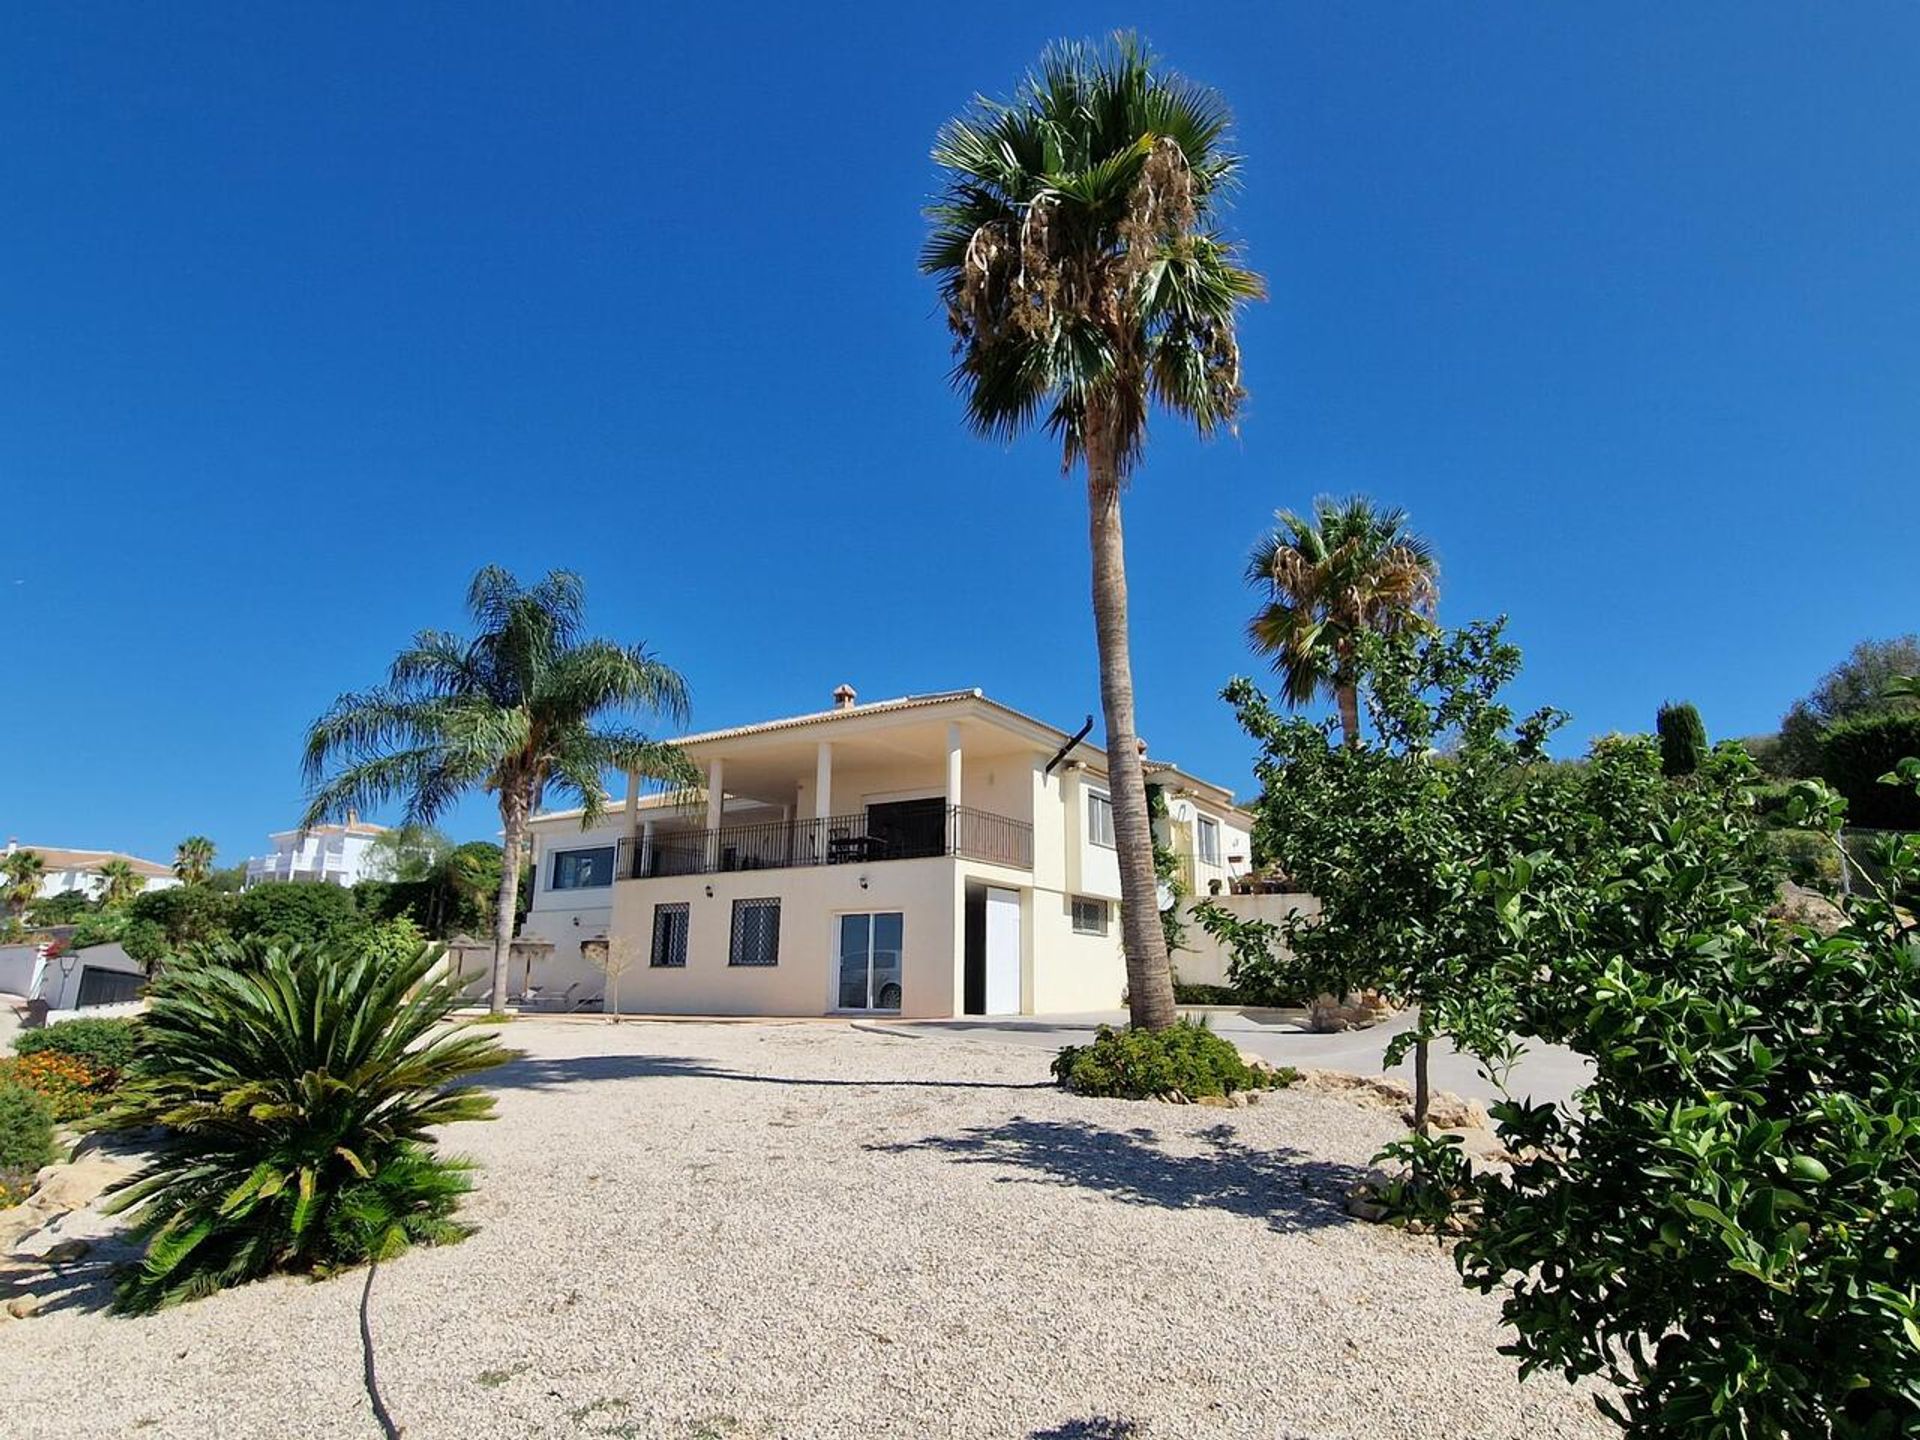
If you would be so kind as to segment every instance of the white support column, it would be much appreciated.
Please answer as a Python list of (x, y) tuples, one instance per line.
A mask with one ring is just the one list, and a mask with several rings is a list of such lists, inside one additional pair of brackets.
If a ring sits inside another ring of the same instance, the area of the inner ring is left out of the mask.
[(815, 802), (815, 817), (824, 820), (832, 814), (832, 743), (827, 741), (820, 741), (817, 745)]
[(639, 842), (639, 859), (634, 878), (644, 878), (651, 873), (655, 825), (655, 818), (649, 817), (643, 824)]
[(724, 763), (719, 756), (709, 762), (706, 815), (706, 859), (709, 870), (718, 869), (720, 842), (718, 831), (721, 825), (724, 811)]
[(636, 852), (631, 863), (633, 867), (626, 876), (616, 876), (616, 878), (628, 878), (646, 873), (641, 867), (643, 859), (639, 837), (638, 804), (639, 777), (637, 771), (629, 770), (626, 774), (627, 787), (624, 808), (624, 824), (623, 829), (625, 846)]
[(962, 804), (962, 789), (963, 769), (960, 728), (957, 722), (949, 722), (947, 729), (947, 745), (945, 795), (947, 808), (946, 837), (948, 854), (958, 854), (961, 836), (961, 821), (956, 809)]

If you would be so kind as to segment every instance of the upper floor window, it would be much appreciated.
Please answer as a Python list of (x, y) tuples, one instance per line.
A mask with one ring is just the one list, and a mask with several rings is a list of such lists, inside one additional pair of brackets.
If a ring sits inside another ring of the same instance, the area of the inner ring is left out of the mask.
[(777, 898), (737, 899), (733, 902), (729, 957), (731, 966), (777, 966), (781, 901)]
[(1106, 793), (1089, 789), (1087, 793), (1087, 815), (1088, 835), (1092, 843), (1109, 848), (1115, 848), (1115, 841), (1111, 797)]
[(552, 891), (610, 886), (613, 882), (615, 846), (603, 846), (592, 848), (560, 851), (553, 854), (549, 887)]
[(1220, 828), (1218, 821), (1201, 815), (1196, 821), (1196, 836), (1198, 856), (1201, 862), (1217, 866), (1221, 861)]

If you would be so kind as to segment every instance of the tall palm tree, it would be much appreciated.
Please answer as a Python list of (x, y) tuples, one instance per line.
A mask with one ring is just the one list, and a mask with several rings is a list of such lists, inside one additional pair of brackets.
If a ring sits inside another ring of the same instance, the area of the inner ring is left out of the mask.
[(1061, 445), (1063, 468), (1085, 465), (1093, 603), (1133, 1024), (1158, 1030), (1176, 1018), (1167, 951), (1157, 912), (1150, 820), (1135, 728), (1121, 506), (1122, 491), (1142, 459), (1151, 405), (1191, 421), (1203, 436), (1232, 423), (1243, 398), (1234, 319), (1241, 304), (1262, 294), (1262, 286), (1218, 228), (1217, 210), (1239, 163), (1224, 144), (1230, 115), (1217, 95), (1165, 70), (1130, 36), (1104, 47), (1064, 44), (1051, 48), (1007, 104), (981, 99), (941, 130), (932, 153), (945, 174), (920, 264), (939, 280), (956, 344), (955, 386), (964, 394), (968, 424), (980, 434), (1011, 440), (1041, 421)]
[(116, 857), (103, 862), (96, 872), (102, 883), (100, 899), (104, 907), (114, 907), (125, 903), (144, 892), (146, 881), (127, 859)]
[(37, 897), (45, 869), (45, 859), (39, 852), (26, 849), (15, 849), (0, 859), (0, 877), (4, 877), (6, 901), (17, 917), (22, 916)]
[(342, 696), (309, 728), (303, 767), (311, 798), (301, 826), (400, 800), (406, 824), (429, 825), (460, 796), (478, 787), (497, 797), (505, 851), (496, 910), (490, 1005), (496, 1013), (505, 1009), (509, 955), (528, 821), (551, 789), (580, 801), (584, 829), (604, 814), (606, 772), (614, 769), (679, 784), (696, 780), (679, 748), (602, 719), (622, 711), (649, 712), (683, 724), (690, 708), (683, 678), (644, 648), (584, 637), (584, 588), (579, 576), (558, 570), (527, 588), (502, 568), (490, 566), (475, 574), (466, 602), (476, 633), (469, 639), (444, 631), (421, 631), (394, 660), (385, 686)]
[(1365, 496), (1316, 498), (1311, 517), (1284, 510), (1276, 513), (1276, 528), (1253, 547), (1246, 569), (1249, 584), (1265, 593), (1265, 602), (1248, 623), (1249, 642), (1258, 653), (1270, 656), (1282, 679), (1282, 696), (1296, 709), (1325, 694), (1335, 699), (1346, 744), (1360, 742), (1356, 642), (1367, 631), (1390, 635), (1429, 626), (1438, 598), (1438, 563), (1430, 543), (1410, 530), (1406, 512), (1399, 507), (1378, 508)]
[(185, 885), (205, 884), (211, 873), (215, 856), (215, 844), (206, 836), (192, 835), (179, 843), (173, 865), (174, 873)]

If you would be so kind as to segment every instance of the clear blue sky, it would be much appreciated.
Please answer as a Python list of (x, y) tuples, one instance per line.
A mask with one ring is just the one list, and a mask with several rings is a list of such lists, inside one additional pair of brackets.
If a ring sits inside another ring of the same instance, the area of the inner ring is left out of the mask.
[[(1248, 161), (1233, 224), (1273, 292), (1243, 326), (1250, 403), (1240, 438), (1204, 446), (1162, 423), (1128, 502), (1136, 683), (1152, 751), (1244, 789), (1251, 757), (1215, 692), (1246, 656), (1241, 558), (1273, 508), (1355, 488), (1407, 506), (1443, 556), (1446, 620), (1508, 612), (1529, 660), (1520, 698), (1573, 711), (1572, 739), (1649, 724), (1663, 697), (1694, 698), (1716, 736), (1763, 730), (1857, 639), (1917, 628), (1911, 531), (1920, 422), (1920, 11), (1907, 4), (1618, 6), (1242, 5), (1103, 7), (974, 4), (959, 12), (904, 7), (555, 6), (452, 8), (48, 5), (13, 10), (0, 63), (0, 520), (7, 704), (0, 708), (0, 833), (167, 857), (182, 834), (205, 831), (232, 862), (297, 816), (300, 731), (339, 690), (371, 682), (414, 628), (457, 623), (465, 579), (481, 563), (581, 571), (598, 631), (650, 644), (691, 678), (701, 727), (814, 708), (844, 679), (868, 698), (972, 684), (1069, 729), (1097, 705), (1082, 497), (1043, 438), (1007, 449), (966, 435), (946, 383), (948, 339), (916, 260), (933, 131), (977, 89), (1003, 94), (1048, 39), (1137, 26), (1173, 64), (1228, 96)], [(453, 817), (457, 836), (493, 833), (484, 801)]]

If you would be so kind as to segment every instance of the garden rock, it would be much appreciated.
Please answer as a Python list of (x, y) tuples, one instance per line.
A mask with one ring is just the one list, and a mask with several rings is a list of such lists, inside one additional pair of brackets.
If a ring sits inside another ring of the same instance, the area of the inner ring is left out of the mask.
[(13, 1319), (25, 1319), (37, 1314), (44, 1303), (41, 1296), (31, 1293), (18, 1296), (7, 1302), (6, 1311)]
[(49, 1212), (62, 1212), (82, 1208), (93, 1203), (112, 1185), (127, 1177), (136, 1167), (130, 1163), (97, 1153), (88, 1155), (70, 1164), (45, 1167), (38, 1173), (38, 1182), (29, 1203), (38, 1209)]
[(1800, 886), (1790, 881), (1782, 881), (1778, 899), (1769, 912), (1770, 916), (1787, 924), (1808, 926), (1822, 938), (1833, 935), (1847, 923), (1845, 915), (1835, 904), (1817, 892)]
[(1308, 1008), (1308, 1026), (1315, 1033), (1331, 1033), (1370, 1027), (1391, 1013), (1391, 1005), (1375, 991), (1367, 991), (1360, 994), (1340, 997), (1325, 993), (1313, 1000)]
[(43, 1252), (41, 1258), (47, 1263), (53, 1265), (63, 1265), (72, 1263), (84, 1258), (90, 1253), (93, 1247), (90, 1241), (77, 1238), (68, 1238), (56, 1242)]

